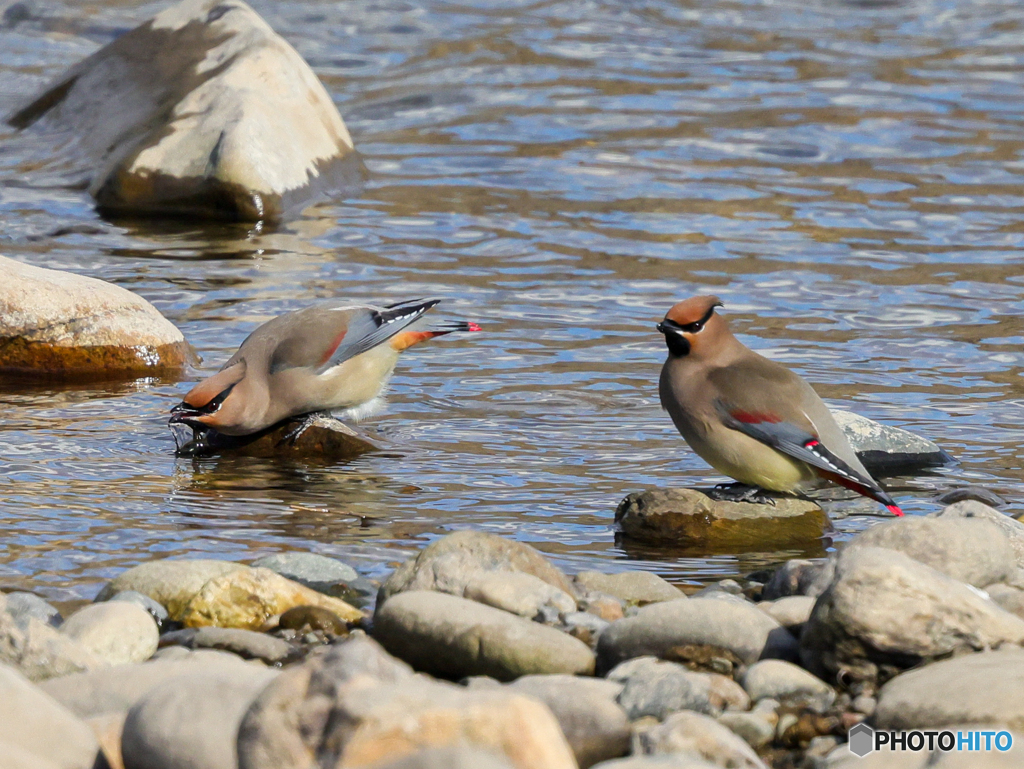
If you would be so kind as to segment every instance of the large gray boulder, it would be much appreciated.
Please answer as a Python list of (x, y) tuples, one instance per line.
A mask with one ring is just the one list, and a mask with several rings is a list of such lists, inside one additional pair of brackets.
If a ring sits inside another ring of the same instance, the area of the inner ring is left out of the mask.
[(899, 552), (875, 547), (859, 546), (846, 549), (838, 559), (833, 581), (819, 597), (801, 636), (801, 656), (804, 666), (828, 682), (841, 672), (850, 681), (876, 681), (924, 661), (952, 654), (1024, 642), (1024, 621), (1002, 609), (977, 590)]
[(354, 180), (362, 171), (353, 161), (351, 138), (328, 93), (298, 53), (242, 0), (183, 0), (110, 43), (60, 76), (41, 95), (6, 118), (11, 125), (22, 129), (44, 118), (47, 125), (70, 132), (94, 169), (89, 188), (101, 210), (112, 212), (211, 216), (254, 221), (280, 218), (321, 190)]

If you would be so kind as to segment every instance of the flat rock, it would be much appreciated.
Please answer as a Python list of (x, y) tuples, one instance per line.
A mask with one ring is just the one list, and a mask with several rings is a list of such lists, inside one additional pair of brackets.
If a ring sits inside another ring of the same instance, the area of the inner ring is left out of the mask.
[(624, 536), (641, 541), (695, 546), (720, 552), (750, 549), (763, 550), (779, 549), (785, 546), (819, 539), (832, 530), (828, 517), (816, 503), (794, 497), (778, 496), (774, 505), (714, 500), (703, 490), (684, 488), (649, 490), (628, 495), (619, 505), (615, 513), (615, 523)]
[(795, 658), (797, 654), (797, 641), (773, 619), (751, 604), (709, 599), (685, 599), (652, 604), (639, 609), (636, 615), (612, 624), (599, 638), (597, 651), (600, 669), (608, 670), (626, 659), (650, 655), (673, 661), (687, 662), (699, 660), (706, 649), (721, 650), (744, 664), (751, 664), (762, 658)]
[[(12, 667), (0, 663), (0, 746), (13, 746), (52, 763), (61, 769), (91, 769), (98, 753), (99, 745), (88, 725), (33, 684)], [(7, 754), (0, 751), (0, 764), (8, 768)]]
[(956, 503), (948, 506), (934, 515), (938, 520), (953, 519), (984, 520), (998, 526), (1007, 537), (1014, 552), (1017, 565), (1024, 568), (1024, 524), (1017, 520), (981, 502), (971, 500)]
[[(897, 675), (880, 689), (874, 720), (879, 728), (900, 730), (938, 727), (961, 723), (998, 725), (1017, 732), (1024, 732), (1024, 649), (1009, 647), (1003, 649), (972, 654), (941, 661)], [(951, 696), (951, 682), (955, 682), (955, 696)]]
[(31, 593), (25, 592), (13, 592), (6, 594), (6, 611), (21, 625), (27, 624), (27, 617), (33, 617), (44, 623), (54, 627), (59, 627), (63, 621), (63, 618), (58, 610), (42, 598)]
[(430, 590), (462, 596), (468, 583), (480, 572), (517, 572), (530, 574), (571, 595), (574, 591), (570, 580), (538, 551), (529, 545), (485, 532), (465, 530), (452, 533), (432, 543), (397, 568), (381, 586), (378, 596), (378, 605), (398, 593), (411, 590)]
[(95, 168), (89, 188), (101, 210), (109, 213), (202, 216), (254, 221), (280, 218), (324, 189), (339, 186), (351, 177), (352, 140), (328, 93), (298, 53), (241, 0), (186, 0), (163, 10), (154, 18), (124, 34), (61, 75), (40, 96), (7, 118), (12, 125), (22, 129), (45, 117), (46, 126), (74, 134), (76, 147)]
[(835, 691), (825, 682), (798, 666), (783, 660), (762, 660), (749, 667), (742, 675), (741, 683), (753, 702), (765, 699), (774, 699), (785, 705), (796, 705), (812, 709), (816, 712), (823, 713), (831, 706), (835, 699)]
[(139, 699), (128, 711), (122, 731), (121, 750), (126, 769), (224, 769), (236, 766), (236, 746), (239, 724), (254, 699), (277, 676), (277, 671), (246, 666), (223, 666), (216, 670), (193, 670), (157, 685)]
[(456, 680), (468, 676), (486, 674), (504, 682), (529, 674), (593, 674), (594, 654), (586, 644), (562, 632), (497, 609), (443, 593), (428, 591), (408, 591), (394, 596), (382, 605), (378, 604), (374, 625), (374, 635), (388, 651), (420, 670)]
[(348, 592), (348, 584), (358, 579), (359, 575), (354, 568), (337, 559), (309, 552), (291, 551), (262, 557), (251, 564), (252, 567), (265, 568), (314, 590), (338, 597)]
[(38, 681), (57, 676), (105, 667), (108, 663), (87, 649), (77, 641), (63, 634), (49, 624), (31, 616), (22, 616), (19, 622), (6, 611), (6, 597), (0, 593), (0, 663), (11, 665), (32, 681)]
[(577, 608), (576, 600), (569, 594), (530, 574), (519, 572), (504, 573), (498, 572), (480, 572), (469, 580), (464, 591), (465, 598), (530, 619), (557, 619), (560, 615), (575, 612)]
[(459, 746), (480, 749), (498, 754), (516, 769), (575, 769), (576, 761), (550, 710), (538, 701), (503, 689), (474, 690), (407, 674), (398, 680), (382, 680), (371, 673), (351, 671), (343, 661), (314, 659), (286, 670), (257, 698), (242, 721), (238, 741), (239, 769), (277, 769), (295, 766), (365, 767), (400, 759), (424, 749)]
[(608, 673), (608, 680), (620, 684), (623, 688), (617, 699), (631, 720), (652, 716), (661, 720), (675, 712), (689, 710), (716, 716), (727, 710), (747, 710), (750, 705), (750, 699), (741, 687), (730, 678), (716, 674), (692, 671), (678, 664), (651, 657), (640, 657), (620, 664)]
[(959, 581), (981, 587), (1010, 578), (1018, 570), (1015, 554), (1008, 537), (1000, 526), (983, 518), (933, 517), (903, 517), (878, 524), (857, 535), (846, 547), (866, 546), (887, 548), (899, 551)]
[(708, 716), (693, 712), (685, 711), (671, 716), (662, 723), (637, 730), (636, 739), (639, 751), (644, 754), (687, 754), (721, 767), (730, 767), (734, 769), (768, 769), (749, 745), (729, 729)]
[(278, 664), (284, 662), (294, 655), (295, 650), (292, 645), (281, 639), (261, 633), (237, 628), (202, 627), (187, 629), (166, 634), (160, 638), (161, 646), (179, 645), (191, 649), (215, 649), (230, 652), (246, 659), (259, 659), (269, 664)]
[(596, 591), (610, 595), (632, 604), (642, 605), (681, 598), (686, 594), (656, 574), (646, 571), (629, 571), (610, 574), (605, 574), (595, 571), (584, 571), (575, 575), (574, 580), (579, 587), (589, 591)]
[(159, 637), (159, 632), (155, 621), (148, 611), (137, 604), (129, 602), (108, 602), (84, 606), (69, 617), (60, 628), (60, 632), (76, 640), (93, 653), (113, 665), (143, 661), (150, 658), (157, 648)]
[(536, 699), (546, 704), (557, 720), (581, 768), (586, 769), (599, 761), (626, 755), (630, 748), (631, 730), (626, 713), (616, 700), (623, 688), (618, 682), (565, 675), (527, 675), (506, 686), (510, 690)]
[(103, 379), (166, 375), (176, 373), (195, 357), (181, 333), (146, 300), (121, 287), (96, 279), (67, 272), (41, 268), (0, 256), (0, 272), (5, 278), (0, 284), (0, 374), (34, 379)]
[(172, 426), (176, 443), (176, 455), (180, 457), (207, 456), (218, 454), (234, 454), (259, 458), (290, 457), (318, 458), (339, 461), (353, 459), (364, 454), (381, 450), (383, 446), (379, 439), (336, 418), (328, 416), (317, 416), (309, 421), (300, 434), (294, 436), (298, 420), (286, 420), (258, 433), (241, 437), (223, 435), (212, 430), (193, 430), (181, 425)]
[(801, 659), (807, 669), (828, 681), (841, 670), (850, 681), (876, 681), (924, 661), (951, 654), (996, 647), (1003, 643), (1024, 643), (1024, 621), (1005, 611), (975, 589), (897, 551), (865, 546), (850, 548), (840, 554), (832, 582), (819, 598), (801, 636)]
[(764, 602), (757, 604), (758, 608), (765, 612), (793, 634), (796, 639), (800, 637), (804, 625), (809, 618), (814, 606), (816, 599), (810, 596), (792, 595), (773, 601)]
[(933, 442), (903, 429), (881, 424), (865, 417), (846, 411), (833, 409), (832, 414), (843, 431), (863, 464), (872, 474), (893, 475), (927, 467), (942, 466), (956, 462), (950, 455)]

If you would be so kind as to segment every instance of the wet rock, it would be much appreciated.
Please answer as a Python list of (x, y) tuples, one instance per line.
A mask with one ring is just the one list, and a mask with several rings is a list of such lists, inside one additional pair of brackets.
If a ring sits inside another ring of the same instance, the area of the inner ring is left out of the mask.
[(243, 720), (238, 739), (239, 769), (279, 769), (286, 766), (313, 766), (360, 767), (397, 760), (425, 748), (460, 746), (488, 750), (505, 758), (515, 769), (575, 769), (574, 757), (549, 709), (538, 701), (504, 690), (472, 690), (404, 673), (397, 681), (380, 679), (371, 672), (354, 672), (346, 661), (335, 656), (333, 651), (286, 670), (257, 698)]
[(814, 561), (799, 559), (793, 559), (782, 564), (774, 573), (765, 585), (762, 592), (762, 600), (776, 600), (780, 598), (797, 595), (814, 597), (822, 593), (831, 580), (834, 570), (834, 561), (830, 559), (823, 561)]
[(623, 661), (634, 657), (650, 655), (674, 661), (699, 660), (709, 647), (733, 655), (740, 663), (751, 664), (762, 658), (795, 658), (797, 654), (797, 641), (773, 619), (749, 603), (740, 604), (712, 599), (685, 599), (652, 604), (641, 608), (636, 615), (612, 624), (601, 636), (598, 643), (598, 658), (601, 669), (608, 670)]
[(817, 602), (800, 640), (803, 666), (827, 681), (841, 670), (850, 681), (874, 681), (924, 661), (949, 654), (1024, 642), (1024, 621), (1003, 610), (974, 589), (894, 550), (861, 546), (846, 549), (838, 558), (834, 579)]
[(1024, 567), (1024, 525), (1019, 521), (1004, 514), (985, 504), (974, 501), (965, 501), (953, 504), (936, 513), (934, 517), (940, 519), (960, 519), (983, 520), (990, 522), (999, 527), (1008, 538), (1015, 555), (1018, 567)]
[(660, 720), (677, 711), (690, 710), (718, 717), (726, 710), (746, 710), (750, 705), (750, 699), (741, 687), (731, 679), (717, 674), (692, 671), (676, 663), (664, 661), (653, 657), (640, 657), (620, 664), (608, 673), (608, 680), (621, 684), (623, 688), (617, 700), (632, 721), (645, 716), (652, 716)]
[(613, 596), (629, 603), (642, 605), (685, 597), (683, 592), (654, 573), (645, 571), (629, 571), (612, 574), (605, 574), (594, 571), (584, 571), (575, 575), (574, 580), (578, 586), (588, 591), (596, 591)]
[(113, 712), (124, 712), (153, 688), (180, 675), (195, 673), (214, 675), (226, 666), (238, 666), (245, 670), (253, 669), (252, 665), (233, 655), (210, 652), (218, 656), (212, 658), (207, 657), (194, 661), (172, 660), (155, 660), (140, 664), (120, 665), (51, 679), (40, 684), (42, 690), (81, 718), (90, 718)]
[(749, 667), (744, 673), (741, 680), (743, 687), (754, 702), (768, 698), (776, 700), (783, 704), (800, 706), (821, 713), (826, 712), (835, 700), (835, 691), (826, 683), (794, 664), (780, 660), (763, 660)]
[(157, 648), (159, 633), (155, 620), (147, 611), (137, 604), (125, 602), (108, 602), (84, 606), (69, 617), (60, 628), (60, 632), (76, 640), (97, 656), (113, 665), (143, 661), (150, 658)]
[(766, 769), (765, 765), (749, 745), (729, 729), (707, 716), (693, 712), (684, 711), (671, 716), (661, 724), (638, 730), (636, 736), (637, 752), (645, 754), (687, 754), (721, 767), (732, 767), (736, 769)]
[(960, 502), (973, 500), (995, 508), (1006, 505), (1006, 501), (997, 494), (981, 486), (970, 485), (965, 487), (950, 490), (936, 497), (935, 502), (947, 506)]
[(528, 545), (488, 533), (465, 530), (452, 533), (432, 543), (396, 569), (381, 586), (377, 603), (382, 604), (397, 593), (413, 590), (430, 590), (462, 596), (467, 584), (481, 572), (516, 573), (530, 574), (571, 595), (574, 591), (568, 578), (539, 552)]
[(6, 610), (22, 628), (27, 624), (27, 618), (32, 617), (55, 628), (61, 625), (63, 618), (58, 610), (42, 598), (31, 593), (23, 592), (13, 592), (6, 594)]
[(624, 536), (647, 542), (685, 544), (720, 551), (733, 551), (747, 549), (768, 550), (818, 539), (831, 530), (829, 519), (817, 504), (803, 499), (779, 496), (773, 505), (714, 500), (701, 490), (684, 488), (650, 490), (629, 495), (618, 505), (614, 520)]
[(782, 598), (775, 601), (761, 603), (756, 605), (794, 635), (794, 637), (799, 638), (804, 625), (809, 618), (814, 606), (816, 599), (810, 596), (795, 595)]
[(513, 769), (512, 765), (502, 756), (493, 752), (461, 746), (457, 747), (431, 748), (403, 756), (393, 761), (388, 760), (383, 763), (376, 763), (368, 769)]
[(215, 649), (229, 652), (245, 659), (259, 659), (269, 664), (283, 663), (295, 653), (292, 645), (280, 639), (261, 633), (235, 628), (203, 627), (196, 629), (191, 628), (166, 634), (160, 638), (160, 646), (178, 645), (191, 649)]
[(338, 597), (343, 597), (349, 593), (348, 585), (359, 578), (358, 573), (350, 566), (337, 559), (313, 553), (292, 551), (266, 556), (253, 562), (250, 566), (269, 569), (282, 576), (319, 592)]
[(394, 596), (376, 610), (374, 635), (389, 652), (411, 664), (417, 669), (456, 680), (471, 675), (488, 675), (505, 682), (529, 674), (592, 674), (594, 667), (594, 654), (586, 644), (560, 631), (475, 602), (432, 591), (410, 591)]
[(72, 273), (41, 268), (0, 256), (0, 272), (5, 278), (0, 284), (0, 373), (37, 379), (97, 379), (154, 376), (178, 372), (192, 357), (193, 353), (181, 333), (146, 300), (118, 286)]
[(347, 625), (334, 613), (324, 608), (313, 606), (298, 606), (290, 609), (281, 614), (278, 624), (280, 628), (306, 632), (319, 630), (333, 636), (345, 635), (348, 631)]
[[(90, 728), (71, 712), (47, 695), (13, 668), (0, 663), (0, 744), (3, 751), (9, 746), (13, 746), (63, 769), (91, 769), (98, 753), (99, 746)], [(0, 764), (7, 768), (7, 754), (0, 751)]]
[(577, 608), (575, 599), (567, 593), (530, 574), (515, 572), (510, 573), (490, 572), (481, 572), (470, 579), (464, 590), (464, 597), (468, 599), (531, 619), (546, 615), (551, 615), (556, 618), (561, 614), (575, 612)]
[(1016, 572), (1017, 566), (1014, 552), (1009, 540), (999, 526), (981, 518), (956, 518), (948, 517), (904, 517), (879, 524), (857, 535), (847, 547), (871, 546), (887, 548), (899, 551), (957, 580), (980, 587), (1007, 579)]
[[(998, 725), (1019, 732), (1024, 732), (1024, 649), (1008, 647), (1003, 649), (972, 654), (941, 661), (898, 675), (883, 686), (879, 693), (874, 721), (878, 728), (899, 730), (937, 727), (961, 723)], [(955, 697), (950, 694), (955, 681)]]
[(97, 597), (96, 601), (105, 601), (124, 591), (134, 591), (147, 596), (166, 608), (171, 619), (180, 620), (188, 603), (208, 581), (225, 574), (246, 569), (243, 564), (211, 559), (177, 560), (166, 559), (145, 562), (120, 574), (103, 587)]
[(95, 167), (89, 188), (100, 209), (109, 213), (203, 216), (254, 221), (280, 218), (325, 188), (338, 186), (351, 176), (352, 140), (328, 93), (299, 55), (241, 0), (188, 0), (165, 9), (154, 18), (113, 41), (60, 76), (42, 95), (7, 118), (14, 127), (24, 128), (44, 117), (47, 125), (75, 134), (77, 147)]
[(942, 466), (956, 462), (950, 455), (933, 442), (902, 429), (882, 424), (851, 412), (833, 409), (832, 413), (864, 465), (873, 474), (894, 475), (921, 468)]
[(147, 611), (154, 618), (159, 628), (169, 617), (167, 610), (163, 605), (148, 596), (133, 590), (128, 590), (114, 594), (109, 600), (114, 601), (122, 601), (137, 604)]
[[(364, 454), (381, 450), (382, 446), (378, 439), (333, 417), (317, 416), (311, 419), (304, 417), (286, 420), (258, 433), (240, 437), (223, 435), (212, 430), (191, 430), (181, 425), (172, 426), (176, 445), (176, 456), (183, 457), (205, 456), (226, 453), (259, 458), (271, 458), (287, 456), (328, 459), (338, 461), (353, 459)], [(299, 422), (307, 423), (301, 433), (294, 435)]]
[(64, 635), (50, 625), (32, 616), (22, 616), (19, 624), (6, 610), (6, 597), (0, 593), (0, 663), (11, 665), (32, 681), (38, 681), (57, 676), (104, 667), (108, 663), (87, 649), (75, 640)]
[(235, 767), (238, 726), (252, 702), (278, 673), (271, 670), (229, 665), (213, 670), (194, 670), (157, 685), (140, 698), (128, 711), (123, 728), (121, 746), (124, 763), (127, 769), (222, 769)]
[(629, 751), (631, 732), (629, 719), (615, 699), (624, 688), (617, 682), (563, 675), (529, 675), (518, 679), (506, 687), (510, 690), (539, 700), (548, 706), (558, 722), (581, 768), (585, 769), (600, 761), (625, 755)]

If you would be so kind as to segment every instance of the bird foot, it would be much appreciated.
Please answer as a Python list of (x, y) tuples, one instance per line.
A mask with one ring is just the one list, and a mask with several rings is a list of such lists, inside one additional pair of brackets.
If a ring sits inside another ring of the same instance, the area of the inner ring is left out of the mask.
[(717, 485), (706, 493), (710, 498), (722, 501), (743, 502), (776, 506), (775, 499), (759, 487), (741, 483), (727, 483)]
[(294, 427), (282, 436), (278, 443), (280, 444), (287, 443), (293, 446), (299, 438), (304, 434), (306, 430), (313, 426), (314, 422), (321, 417), (332, 417), (331, 413), (326, 411), (312, 412), (293, 418)]

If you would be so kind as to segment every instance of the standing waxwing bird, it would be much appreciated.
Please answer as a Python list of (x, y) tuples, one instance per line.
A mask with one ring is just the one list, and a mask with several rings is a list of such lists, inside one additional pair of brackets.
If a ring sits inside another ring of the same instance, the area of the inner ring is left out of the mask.
[(194, 387), (172, 411), (171, 424), (186, 424), (195, 430), (210, 429), (230, 437), (254, 434), (288, 418), (325, 412), (344, 412), (340, 415), (355, 419), (370, 413), (387, 385), (401, 351), (428, 339), (456, 331), (480, 331), (478, 324), (457, 321), (429, 326), (421, 317), (441, 300), (412, 300), (382, 307), (353, 305), (342, 301), (327, 302), (276, 317), (254, 330), (220, 371)]
[(866, 470), (825, 404), (805, 380), (781, 365), (753, 352), (733, 336), (724, 319), (714, 311), (723, 304), (716, 296), (696, 296), (674, 305), (657, 328), (665, 337), (669, 353), (661, 373), (659, 389), (661, 403), (688, 444), (709, 465), (749, 487), (739, 498), (748, 499), (760, 489), (791, 493), (828, 479), (885, 505), (897, 517), (904, 513)]

